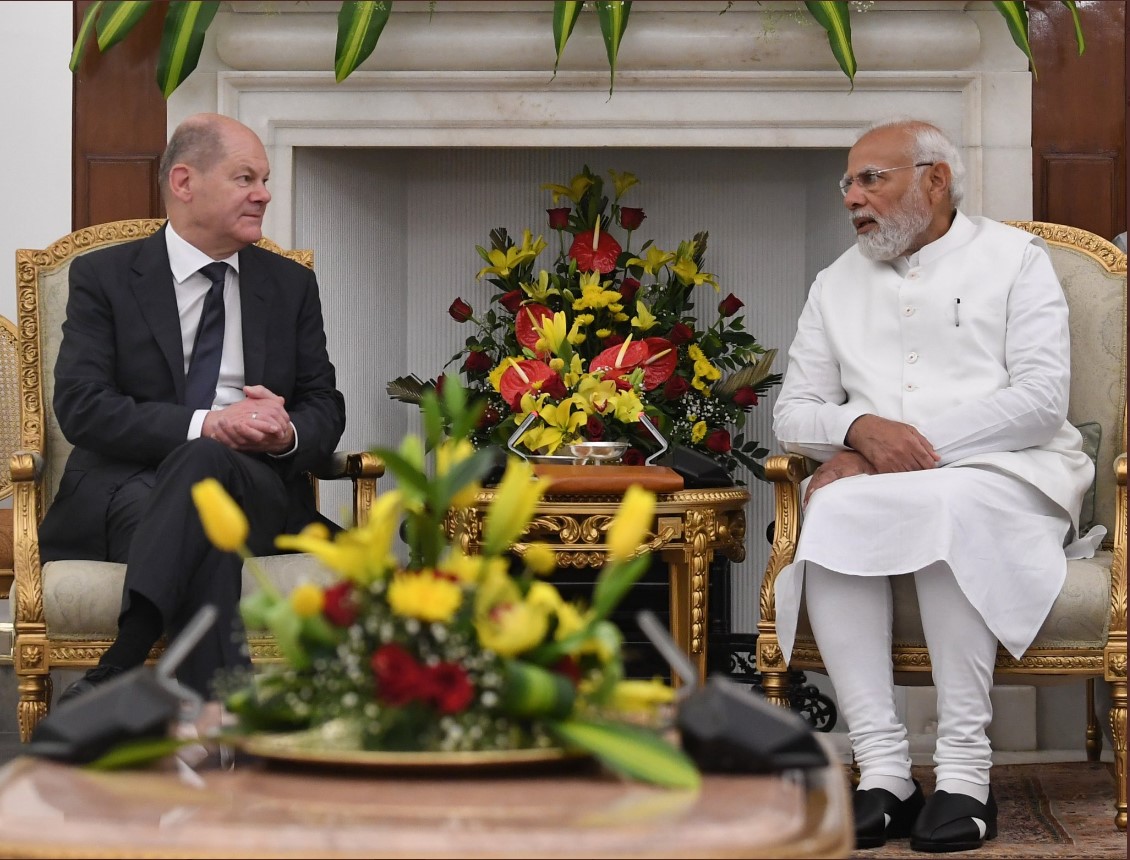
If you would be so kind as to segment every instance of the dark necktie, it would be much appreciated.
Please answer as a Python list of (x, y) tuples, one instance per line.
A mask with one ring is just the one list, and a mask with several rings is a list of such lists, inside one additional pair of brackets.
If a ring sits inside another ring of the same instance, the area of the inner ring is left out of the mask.
[(214, 401), (221, 360), (225, 329), (224, 286), (228, 263), (214, 262), (198, 270), (211, 280), (212, 285), (205, 299), (196, 335), (186, 380), (184, 404), (194, 409), (210, 409)]

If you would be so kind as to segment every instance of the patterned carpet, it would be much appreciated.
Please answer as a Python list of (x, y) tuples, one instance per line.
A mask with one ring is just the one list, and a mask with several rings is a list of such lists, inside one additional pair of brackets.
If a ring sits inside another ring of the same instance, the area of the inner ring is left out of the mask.
[[(999, 835), (980, 850), (954, 855), (985, 860), (992, 858), (1127, 858), (1127, 835), (1114, 827), (1114, 787), (1113, 764), (1076, 762), (1066, 763), (995, 766), (992, 771), (994, 791), (999, 809)], [(925, 854), (911, 851), (907, 840), (897, 840), (879, 849), (855, 852), (853, 858), (936, 857), (947, 855)], [(915, 767), (914, 772), (928, 794), (933, 786), (933, 773), (930, 767)]]

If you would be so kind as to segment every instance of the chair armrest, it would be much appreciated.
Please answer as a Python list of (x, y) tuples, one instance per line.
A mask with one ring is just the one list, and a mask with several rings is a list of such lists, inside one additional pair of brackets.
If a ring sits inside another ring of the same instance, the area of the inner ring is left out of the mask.
[(776, 578), (780, 571), (793, 560), (799, 537), (801, 513), (800, 484), (814, 469), (814, 462), (805, 457), (795, 454), (773, 456), (766, 459), (764, 465), (766, 478), (773, 484), (775, 493), (775, 510), (774, 533), (770, 558), (761, 585), (759, 599), (761, 623), (773, 628), (775, 622), (775, 604), (774, 591)]
[(311, 473), (316, 478), (322, 480), (357, 479), (366, 478), (376, 479), (382, 476), (385, 470), (384, 464), (377, 456), (367, 452), (350, 452), (338, 451)]
[(1116, 485), (1116, 500), (1111, 573), (1111, 602), (1110, 631), (1108, 641), (1108, 650), (1121, 641), (1122, 653), (1122, 677), (1125, 678), (1125, 651), (1127, 624), (1127, 589), (1126, 566), (1127, 516), (1127, 454), (1124, 452), (1115, 459), (1114, 466)]
[(45, 467), (45, 461), (42, 452), (22, 449), (13, 452), (10, 457), (10, 470), (12, 482), (34, 482), (42, 478)]

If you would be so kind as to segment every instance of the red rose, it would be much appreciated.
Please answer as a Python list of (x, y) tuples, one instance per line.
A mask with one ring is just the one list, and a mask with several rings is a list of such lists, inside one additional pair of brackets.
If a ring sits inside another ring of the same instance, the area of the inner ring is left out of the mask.
[(464, 711), (474, 699), (474, 689), (465, 670), (456, 663), (446, 662), (435, 666), (430, 672), (431, 699), (437, 709), (444, 714), (454, 714)]
[(492, 406), (488, 406), (484, 410), (480, 417), (478, 424), (478, 429), (485, 429), (493, 427), (498, 424), (500, 417), (499, 412)]
[(602, 346), (606, 349), (623, 344), (625, 337), (617, 333), (611, 334), (601, 342)]
[(589, 441), (601, 441), (604, 437), (605, 431), (605, 427), (603, 423), (597, 416), (593, 415), (588, 418), (585, 429), (585, 434)]
[(686, 379), (677, 375), (673, 375), (665, 384), (663, 388), (663, 395), (668, 400), (676, 400), (683, 396), (689, 389), (689, 384)]
[(519, 289), (515, 289), (504, 294), (498, 299), (506, 310), (512, 314), (516, 315), (525, 297), (523, 291)]
[(729, 293), (719, 304), (718, 309), (721, 316), (726, 317), (733, 315), (745, 304), (733, 294)]
[(551, 208), (546, 210), (549, 218), (549, 227), (552, 229), (564, 229), (568, 227), (569, 215), (571, 211), (569, 207), (561, 207), (559, 208)]
[(429, 698), (432, 691), (431, 675), (425, 667), (421, 666), (411, 654), (401, 646), (396, 644), (387, 644), (382, 646), (373, 654), (371, 665), (376, 681), (376, 695), (380, 701), (390, 706), (397, 707), (416, 700)]
[(624, 465), (637, 466), (645, 464), (645, 458), (642, 452), (635, 448), (629, 448), (624, 454), (621, 459), (621, 463)]
[(757, 405), (759, 399), (757, 393), (752, 387), (747, 386), (738, 389), (733, 396), (733, 401), (738, 405), (744, 407), (751, 407)]
[(642, 223), (646, 216), (643, 209), (630, 207), (621, 207), (619, 211), (619, 218), (620, 226), (624, 229), (630, 231), (637, 229)]
[(554, 399), (561, 399), (565, 397), (567, 393), (562, 379), (559, 375), (554, 374), (543, 382), (540, 391), (547, 393)]
[(694, 329), (681, 322), (677, 322), (672, 328), (667, 338), (670, 342), (677, 346), (692, 341), (695, 336)]
[(441, 373), (436, 379), (434, 389), (437, 396), (442, 396), (443, 388), (445, 383), (446, 375)]
[(489, 370), (493, 367), (493, 362), (489, 356), (483, 351), (473, 350), (468, 354), (463, 366), (463, 370), (472, 373), (481, 373)]
[(588, 272), (595, 271), (606, 274), (615, 269), (617, 259), (623, 250), (618, 242), (606, 232), (601, 231), (594, 244), (594, 231), (590, 230), (576, 236), (567, 255), (576, 261), (579, 270)]
[(465, 322), (472, 317), (473, 308), (460, 297), (453, 301), (448, 310), (449, 315), (455, 320), (460, 323)]
[(356, 621), (358, 613), (352, 584), (346, 581), (342, 581), (324, 590), (323, 616), (331, 623), (340, 627), (348, 627)]
[(619, 291), (622, 298), (625, 303), (629, 303), (633, 301), (641, 286), (639, 281), (633, 278), (624, 278), (620, 286)]
[(574, 687), (578, 686), (581, 680), (581, 670), (575, 658), (569, 655), (565, 655), (549, 668), (554, 672), (568, 678)]
[(708, 449), (718, 453), (728, 453), (731, 449), (731, 441), (729, 431), (720, 428), (712, 431), (706, 436), (705, 442)]

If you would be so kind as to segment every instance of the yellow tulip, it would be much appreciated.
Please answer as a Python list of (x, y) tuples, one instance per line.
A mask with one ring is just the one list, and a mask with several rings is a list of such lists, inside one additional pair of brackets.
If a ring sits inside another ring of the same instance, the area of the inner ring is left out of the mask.
[(655, 494), (633, 483), (628, 489), (624, 496), (617, 512), (607, 530), (606, 537), (610, 562), (615, 563), (628, 560), (634, 555), (642, 544), (651, 527), (656, 504)]
[(222, 551), (248, 553), (245, 546), (249, 532), (248, 520), (239, 506), (231, 497), (221, 483), (213, 478), (207, 478), (193, 485), (191, 492), (193, 501), (198, 511), (206, 535), (212, 544)]
[(411, 617), (427, 622), (449, 623), (462, 602), (463, 592), (459, 584), (445, 577), (438, 576), (431, 570), (396, 573), (388, 587), (387, 598), (389, 606), (395, 614), (405, 617)]
[(548, 488), (548, 481), (536, 478), (532, 464), (517, 457), (510, 457), (485, 521), (483, 548), (484, 555), (500, 556), (521, 535), (532, 518), (537, 505)]

